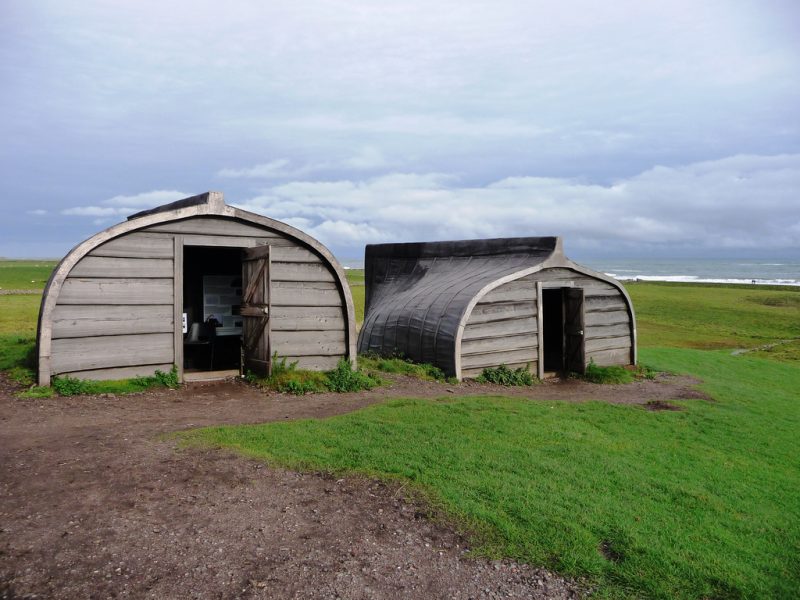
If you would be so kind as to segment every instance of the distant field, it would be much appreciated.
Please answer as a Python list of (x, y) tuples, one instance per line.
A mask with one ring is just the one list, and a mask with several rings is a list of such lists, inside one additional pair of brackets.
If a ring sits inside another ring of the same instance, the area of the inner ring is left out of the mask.
[[(800, 340), (800, 288), (760, 286), (640, 282), (626, 285), (634, 304), (641, 347), (671, 347), (704, 349), (737, 348), (755, 348), (787, 340)], [(766, 357), (800, 361), (800, 344), (796, 341), (759, 353)]]
[(350, 269), (346, 271), (347, 280), (350, 286), (353, 299), (357, 325), (359, 327), (363, 323), (365, 304), (365, 281), (363, 269)]
[(46, 260), (0, 260), (0, 290), (19, 289), (43, 289), (52, 271), (56, 265), (58, 261)]

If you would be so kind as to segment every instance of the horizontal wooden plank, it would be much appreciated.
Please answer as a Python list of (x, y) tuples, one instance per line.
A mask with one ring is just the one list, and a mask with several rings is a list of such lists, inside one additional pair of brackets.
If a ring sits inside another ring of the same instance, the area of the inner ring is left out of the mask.
[(271, 283), (272, 305), (277, 306), (341, 306), (342, 301), (336, 284), (329, 282), (286, 282), (279, 281)]
[(631, 363), (630, 358), (630, 349), (610, 349), (612, 350), (599, 351), (588, 353), (586, 355), (586, 362), (589, 363), (590, 359), (600, 366), (621, 365), (627, 365)]
[(618, 311), (627, 309), (627, 305), (621, 295), (603, 295), (605, 296), (587, 297), (584, 300), (584, 311), (588, 313), (594, 311)]
[(618, 311), (597, 312), (599, 311), (586, 312), (584, 318), (586, 327), (622, 324), (628, 324), (630, 320), (630, 317), (627, 310), (616, 310)]
[(59, 305), (55, 307), (53, 314), (53, 338), (89, 337), (94, 336), (168, 332), (173, 331), (173, 305), (106, 305), (102, 306), (92, 305)]
[(286, 262), (279, 262), (273, 256), (271, 264), (271, 269), (270, 278), (272, 282), (283, 281), (316, 282), (335, 282), (333, 274), (328, 267), (320, 262), (314, 263)]
[(172, 221), (151, 226), (144, 230), (148, 232), (161, 232), (218, 236), (253, 237), (275, 239), (285, 239), (284, 235), (272, 230), (239, 221), (235, 219), (216, 217), (194, 217), (178, 221)]
[(142, 365), (171, 363), (174, 358), (172, 333), (147, 334), (55, 339), (52, 343), (52, 368), (54, 373), (61, 373)]
[(466, 356), (462, 355), (462, 359), (461, 364), (463, 369), (483, 368), (489, 366), (498, 366), (501, 364), (520, 364), (528, 362), (532, 364), (537, 360), (537, 350), (533, 348)]
[(318, 255), (304, 247), (300, 246), (289, 246), (285, 247), (276, 247), (272, 252), (272, 262), (310, 263), (322, 263), (324, 262)]
[(113, 239), (92, 250), (88, 255), (93, 256), (139, 258), (172, 258), (174, 253), (173, 246), (173, 236), (161, 234), (150, 234), (138, 231)]
[(343, 329), (335, 330), (313, 331), (271, 331), (271, 352), (277, 352), (279, 357), (288, 356), (319, 356), (342, 355), (346, 354), (345, 333)]
[(507, 283), (496, 288), (488, 293), (481, 299), (481, 303), (510, 302), (529, 300), (535, 303), (536, 295), (536, 286), (535, 282), (522, 279)]
[(297, 368), (301, 369), (317, 371), (325, 371), (334, 369), (337, 365), (338, 361), (345, 355), (343, 354), (338, 356), (334, 355), (330, 356), (297, 356), (287, 357), (287, 362), (292, 362), (297, 361)]
[[(527, 367), (534, 377), (536, 376), (538, 367), (538, 361), (534, 361), (532, 362), (527, 362), (508, 364), (505, 365), (511, 369), (523, 368)], [(483, 368), (472, 368), (468, 369), (462, 369), (462, 378), (473, 379), (481, 375)]]
[(243, 248), (254, 247), (270, 241), (270, 238), (243, 237), (231, 236), (199, 235), (200, 234), (185, 234), (183, 237), (184, 246), (224, 247)]
[(345, 323), (341, 306), (304, 307), (272, 306), (271, 327), (273, 331), (314, 331), (344, 329)]
[(490, 303), (479, 302), (474, 308), (468, 320), (468, 326), (498, 320), (503, 320), (509, 318), (536, 317), (536, 306), (534, 297), (533, 302), (530, 298), (520, 302)]
[(523, 335), (535, 336), (537, 331), (537, 320), (534, 316), (524, 318), (516, 318), (477, 324), (468, 323), (467, 327), (463, 330), (462, 341), (496, 337), (503, 337), (511, 335)]
[(482, 354), (503, 351), (510, 351), (514, 349), (533, 348), (538, 347), (538, 337), (534, 334), (525, 333), (525, 334), (467, 340), (462, 340), (461, 352), (464, 357), (469, 355)]
[(626, 336), (596, 339), (587, 339), (585, 342), (585, 351), (587, 354), (592, 352), (612, 349), (629, 348), (631, 343), (630, 337), (626, 335)]
[(597, 339), (630, 336), (630, 326), (627, 324), (603, 325), (586, 326), (585, 333), (586, 339)]
[(164, 258), (133, 258), (86, 256), (80, 260), (70, 272), (69, 277), (104, 278), (121, 278), (125, 277), (138, 278), (171, 278), (173, 274), (173, 260)]
[(172, 367), (172, 363), (163, 363), (165, 364), (144, 365), (140, 366), (117, 368), (69, 372), (60, 374), (63, 376), (68, 376), (80, 379), (95, 380), (110, 380), (127, 379), (141, 376), (145, 377), (154, 375), (157, 369), (165, 373), (170, 371)]
[(114, 279), (74, 278), (70, 277), (65, 280), (57, 301), (58, 304), (84, 304), (89, 305), (122, 304), (136, 305), (145, 304), (173, 304), (173, 279), (140, 279), (130, 278)]

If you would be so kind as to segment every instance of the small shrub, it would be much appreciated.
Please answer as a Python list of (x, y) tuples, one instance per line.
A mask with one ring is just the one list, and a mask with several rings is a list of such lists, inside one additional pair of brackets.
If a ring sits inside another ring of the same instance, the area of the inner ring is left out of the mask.
[(74, 378), (69, 376), (59, 376), (52, 379), (52, 386), (59, 395), (64, 396), (69, 396), (87, 394), (92, 393), (92, 389), (91, 382)]
[(401, 374), (427, 380), (446, 381), (447, 377), (441, 369), (429, 363), (416, 363), (409, 359), (399, 356), (382, 357), (373, 352), (360, 355), (359, 359), (364, 370), (369, 371), (377, 371), (389, 373)]
[(635, 377), (641, 379), (654, 380), (659, 372), (646, 365), (639, 364), (636, 368), (634, 373)]
[(353, 369), (351, 364), (347, 359), (343, 358), (338, 361), (336, 369), (326, 372), (327, 385), (330, 390), (336, 392), (351, 392), (371, 389), (381, 383), (377, 378)]
[(177, 368), (174, 364), (169, 372), (156, 370), (154, 376), (141, 376), (128, 379), (99, 381), (78, 379), (67, 376), (53, 377), (52, 386), (61, 396), (110, 393), (121, 394), (137, 393), (155, 387), (166, 387), (174, 389), (180, 386)]
[(297, 395), (303, 395), (307, 393), (320, 392), (327, 391), (327, 381), (324, 373), (311, 371), (293, 369), (290, 371), (279, 372), (264, 380), (264, 386), (279, 392)]
[(7, 373), (9, 379), (21, 385), (28, 386), (34, 385), (35, 381), (35, 373), (31, 369), (21, 366), (15, 366), (8, 370)]
[(179, 388), (180, 383), (178, 373), (177, 365), (173, 364), (173, 365), (169, 372), (163, 372), (159, 370), (156, 370), (153, 378), (157, 384), (173, 389)]
[(634, 374), (627, 369), (621, 366), (612, 366), (602, 367), (595, 364), (593, 360), (588, 364), (582, 379), (593, 383), (604, 384), (622, 384), (631, 383), (634, 379)]
[(502, 364), (495, 368), (488, 367), (483, 370), (476, 380), (481, 383), (490, 383), (507, 386), (530, 386), (537, 382), (537, 380), (530, 371), (528, 366), (512, 369)]
[(264, 379), (248, 371), (245, 378), (248, 382), (270, 390), (298, 395), (309, 393), (332, 391), (337, 392), (350, 392), (373, 388), (381, 383), (380, 379), (374, 376), (352, 368), (351, 363), (345, 358), (340, 359), (335, 369), (327, 372), (321, 372), (297, 369), (297, 361), (289, 363), (286, 358), (279, 358), (275, 353), (272, 358), (272, 374)]
[(55, 395), (55, 391), (52, 387), (46, 386), (32, 386), (28, 389), (17, 393), (17, 397), (27, 399), (49, 398)]

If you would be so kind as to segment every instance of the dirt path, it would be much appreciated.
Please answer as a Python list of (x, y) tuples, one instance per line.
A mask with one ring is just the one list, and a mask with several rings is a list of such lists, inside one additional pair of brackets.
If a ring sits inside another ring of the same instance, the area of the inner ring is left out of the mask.
[(198, 426), (326, 416), (347, 412), (395, 396), (435, 397), (451, 394), (495, 393), (575, 400), (594, 398), (633, 403), (660, 402), (679, 397), (698, 397), (688, 380), (678, 378), (620, 386), (595, 386), (575, 381), (562, 384), (545, 384), (524, 392), (474, 384), (445, 385), (400, 378), (391, 386), (374, 392), (304, 396), (267, 395), (240, 383), (195, 384), (176, 391), (149, 392), (132, 396), (20, 400), (13, 396), (14, 387), (0, 373), (0, 598), (506, 598), (575, 598), (578, 587), (546, 571), (508, 562), (492, 562), (465, 557), (467, 542), (449, 530), (427, 520), (392, 489), (375, 481), (279, 471), (220, 451), (177, 451), (174, 442), (159, 440), (162, 433)]

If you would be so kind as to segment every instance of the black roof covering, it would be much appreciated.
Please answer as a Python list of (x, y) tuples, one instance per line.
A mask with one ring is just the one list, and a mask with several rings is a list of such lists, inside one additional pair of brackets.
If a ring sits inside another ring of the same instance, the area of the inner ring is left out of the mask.
[(489, 284), (503, 277), (540, 264), (551, 258), (562, 257), (560, 240), (556, 237), (526, 237), (432, 242), (367, 245), (365, 255), (366, 315), (359, 337), (359, 353), (371, 351), (384, 355), (396, 353), (418, 362), (427, 362), (437, 365), (450, 375), (455, 374), (455, 344), (458, 328), (469, 304), (478, 292)]

